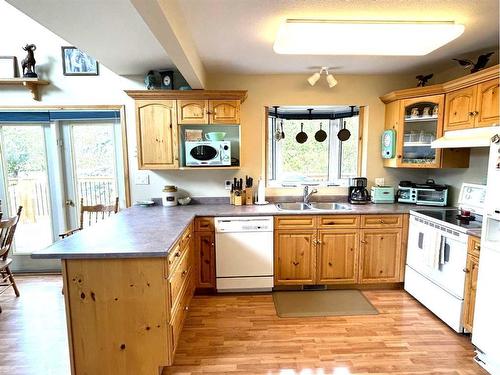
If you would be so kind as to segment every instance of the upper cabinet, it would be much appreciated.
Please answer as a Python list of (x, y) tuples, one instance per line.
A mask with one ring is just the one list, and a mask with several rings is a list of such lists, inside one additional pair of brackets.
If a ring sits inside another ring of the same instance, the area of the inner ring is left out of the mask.
[(177, 100), (177, 120), (178, 124), (208, 124), (209, 120), (208, 100)]
[[(239, 169), (240, 146), (239, 136), (240, 114), (240, 106), (246, 97), (246, 91), (226, 90), (188, 90), (184, 91), (172, 90), (135, 90), (133, 91), (126, 91), (129, 96), (135, 99), (137, 138), (137, 153), (139, 169), (156, 170), (181, 169), (187, 168), (210, 169), (224, 168)], [(235, 131), (223, 130), (231, 139), (231, 157), (238, 161), (230, 166), (198, 167), (188, 167), (186, 161), (183, 133), (186, 126), (201, 129), (205, 132), (221, 131), (223, 127), (229, 128)]]
[(499, 79), (494, 79), (482, 83), (451, 92), (446, 94), (446, 103), (445, 130), (453, 130), (468, 129), (476, 127), (486, 127), (498, 124), (500, 119), (499, 108)]
[(220, 124), (240, 124), (240, 100), (178, 100), (177, 102), (178, 124), (184, 125), (205, 124), (211, 124), (215, 125)]
[[(465, 148), (449, 149), (451, 148), (435, 149), (431, 148), (431, 142), (443, 135), (445, 131), (449, 131), (491, 126), (500, 124), (499, 103), (499, 66), (497, 65), (473, 74), (444, 83), (430, 86), (399, 90), (385, 95), (380, 98), (386, 105), (385, 118), (385, 130), (395, 130), (390, 134), (385, 135), (383, 148), (385, 157), (394, 154), (391, 158), (384, 158), (384, 166), (398, 168), (467, 168), (469, 164), (470, 149)], [(392, 134), (394, 134), (394, 147), (391, 148)]]
[(157, 101), (137, 100), (136, 105), (137, 154), (140, 169), (173, 169), (178, 168), (178, 156), (177, 131), (175, 101), (169, 100)]

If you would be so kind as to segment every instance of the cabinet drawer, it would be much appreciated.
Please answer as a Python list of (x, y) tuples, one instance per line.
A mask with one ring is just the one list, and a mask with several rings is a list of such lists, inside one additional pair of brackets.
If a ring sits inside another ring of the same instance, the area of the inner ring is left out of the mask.
[(316, 221), (314, 216), (301, 216), (297, 215), (295, 216), (279, 216), (275, 217), (275, 228), (282, 229), (306, 229), (306, 228), (310, 229), (315, 228), (315, 223)]
[(182, 248), (186, 247), (186, 246), (193, 237), (193, 224), (191, 223), (188, 227), (183, 233), (181, 237), (180, 243)]
[(332, 215), (330, 216), (322, 216), (318, 218), (318, 227), (322, 229), (331, 228), (359, 228), (359, 216), (353, 215)]
[(214, 231), (214, 222), (213, 218), (209, 217), (201, 217), (195, 219), (195, 231), (199, 232), (202, 231)]
[(177, 346), (178, 340), (180, 336), (183, 326), (189, 307), (190, 302), (194, 291), (194, 287), (193, 272), (191, 271), (188, 276), (186, 287), (183, 291), (183, 294), (181, 298), (179, 303), (175, 306), (173, 314), (169, 325), (171, 330), (172, 344), (172, 352), (174, 352)]
[(173, 273), (179, 262), (185, 249), (181, 247), (181, 241), (177, 241), (170, 251), (167, 257), (168, 261), (167, 260), (168, 266), (168, 274), (169, 276)]
[(473, 236), (469, 236), (468, 251), (468, 253), (475, 257), (479, 258), (480, 254), (480, 238)]
[(362, 215), (361, 218), (361, 224), (362, 228), (390, 228), (402, 227), (402, 215)]
[(179, 264), (171, 275), (168, 282), (170, 298), (170, 303), (171, 311), (175, 308), (182, 290), (184, 289), (188, 280), (188, 275), (192, 268), (192, 253), (188, 250), (184, 254)]

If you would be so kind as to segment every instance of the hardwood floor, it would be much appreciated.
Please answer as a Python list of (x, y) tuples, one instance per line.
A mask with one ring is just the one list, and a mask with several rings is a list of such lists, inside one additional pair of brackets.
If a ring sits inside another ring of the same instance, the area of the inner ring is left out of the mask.
[[(455, 333), (403, 291), (364, 291), (366, 295), (381, 314), (375, 316), (308, 318), (278, 318), (275, 314), (272, 298), (269, 294), (249, 295), (195, 296), (177, 350), (174, 366), (164, 370), (163, 375), (212, 373), (217, 374), (319, 375), (382, 374), (486, 374), (473, 360), (473, 349), (468, 338)], [(13, 292), (6, 292), (0, 299), (4, 311), (0, 315), (0, 374), (19, 375), (37, 374), (69, 375), (69, 367), (63, 297), (61, 293), (61, 278), (57, 276), (17, 277), (22, 296), (16, 299)]]

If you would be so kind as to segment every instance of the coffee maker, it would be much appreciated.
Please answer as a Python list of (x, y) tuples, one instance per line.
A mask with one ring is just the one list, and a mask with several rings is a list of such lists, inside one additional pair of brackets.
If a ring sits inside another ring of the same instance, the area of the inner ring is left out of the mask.
[(367, 185), (367, 178), (361, 177), (357, 177), (355, 178), (351, 178), (350, 181), (349, 191), (348, 198), (349, 203), (354, 204), (367, 204), (370, 200), (370, 196), (368, 190), (366, 189)]

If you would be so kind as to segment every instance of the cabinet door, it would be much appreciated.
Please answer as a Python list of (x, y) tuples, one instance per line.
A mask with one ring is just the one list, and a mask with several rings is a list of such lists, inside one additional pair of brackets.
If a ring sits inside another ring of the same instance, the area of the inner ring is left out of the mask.
[(178, 124), (209, 124), (208, 107), (208, 100), (177, 100)]
[(402, 248), (401, 244), (402, 238), (402, 229), (365, 229), (361, 231), (360, 250), (360, 279), (361, 283), (394, 282), (399, 282), (401, 278), (401, 264)]
[(437, 138), (441, 137), (443, 130), (443, 119), (444, 95), (434, 95), (412, 99), (406, 99), (402, 101), (400, 125), (400, 129), (397, 135), (398, 141), (397, 167), (418, 168), (439, 168), (441, 159), (441, 151), (431, 147), (431, 142)]
[(177, 128), (175, 117), (175, 101), (136, 101), (137, 123), (137, 138), (139, 169), (174, 169), (178, 168), (178, 151)]
[(446, 94), (446, 100), (445, 107), (446, 111), (445, 116), (444, 130), (454, 130), (465, 129), (474, 127), (474, 113), (476, 106), (476, 102), (477, 86), (472, 86)]
[(316, 230), (311, 230), (295, 231), (279, 230), (275, 232), (275, 285), (298, 284), (313, 284), (315, 280), (315, 252)]
[(396, 134), (395, 144), (396, 142), (395, 153), (396, 153), (394, 157), (390, 159), (383, 159), (384, 166), (389, 167), (398, 167), (401, 162), (400, 158), (396, 157), (396, 155), (402, 155), (403, 141), (403, 127), (401, 121), (401, 100), (397, 100), (386, 104), (385, 109), (385, 130), (395, 130)]
[(499, 123), (500, 119), (499, 108), (499, 88), (500, 82), (497, 78), (480, 84), (477, 87), (477, 99), (475, 121), (475, 127), (487, 127)]
[(196, 284), (197, 288), (216, 288), (215, 267), (215, 237), (213, 232), (196, 232), (195, 250), (197, 270), (197, 280)]
[(317, 268), (319, 284), (350, 284), (357, 283), (358, 279), (358, 256), (359, 230), (345, 230), (339, 229), (337, 230), (329, 230), (319, 231)]
[(463, 323), (464, 327), (467, 331), (472, 332), (475, 304), (477, 284), (478, 272), (478, 267), (479, 263), (477, 258), (472, 256), (468, 256), (466, 270), (465, 291), (464, 302), (464, 306)]
[(236, 100), (210, 100), (209, 103), (210, 124), (240, 124), (240, 101)]

